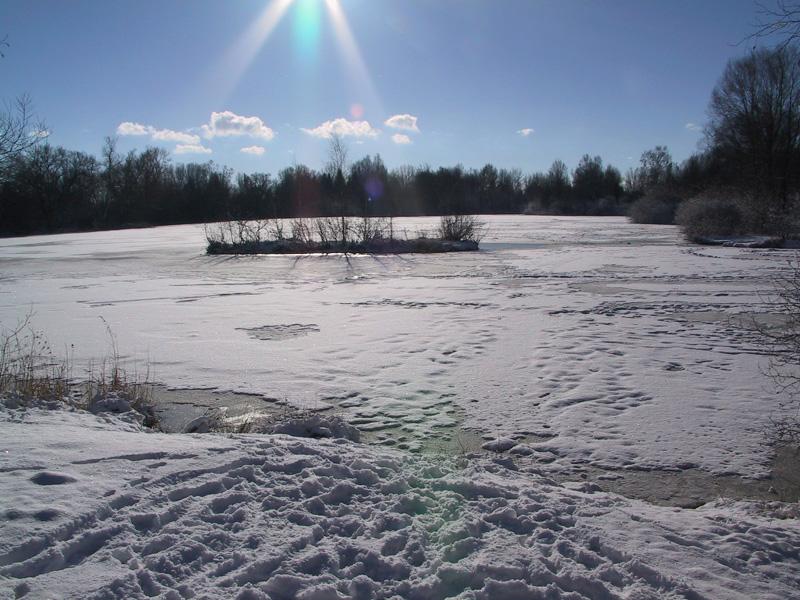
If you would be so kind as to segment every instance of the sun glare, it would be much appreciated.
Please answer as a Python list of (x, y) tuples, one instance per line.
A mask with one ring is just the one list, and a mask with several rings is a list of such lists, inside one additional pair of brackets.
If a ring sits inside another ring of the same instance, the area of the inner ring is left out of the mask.
[(214, 80), (213, 85), (222, 95), (225, 100), (239, 83), (243, 75), (248, 69), (271, 34), (295, 0), (271, 0), (259, 16), (228, 49), (213, 71)]
[(350, 77), (356, 88), (355, 92), (361, 98), (361, 104), (371, 104), (378, 112), (382, 112), (381, 102), (373, 83), (360, 50), (352, 32), (341, 4), (340, 0), (325, 0), (326, 7), (334, 29), (339, 50), (345, 62)]
[(303, 58), (312, 59), (317, 52), (321, 29), (322, 13), (320, 0), (294, 0), (294, 30), (295, 44)]
[(220, 101), (224, 103), (237, 86), (277, 27), (291, 9), (295, 52), (309, 65), (318, 55), (324, 17), (327, 13), (327, 20), (330, 24), (352, 88), (352, 99), (359, 107), (368, 106), (377, 112), (381, 112), (381, 103), (355, 38), (349, 24), (340, 0), (270, 0), (262, 12), (227, 50), (211, 72), (213, 87), (221, 96)]

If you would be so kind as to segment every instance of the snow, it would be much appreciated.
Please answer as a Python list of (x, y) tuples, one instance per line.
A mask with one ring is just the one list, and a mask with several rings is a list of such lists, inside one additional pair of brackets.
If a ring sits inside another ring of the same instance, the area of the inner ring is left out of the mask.
[[(164, 434), (147, 431), (121, 398), (95, 398), (95, 414), (48, 404), (26, 409), (10, 398), (0, 412), (0, 597), (162, 598), (792, 598), (800, 587), (798, 505), (719, 500), (692, 510), (657, 506), (603, 492), (586, 475), (601, 473), (596, 482), (647, 471), (756, 479), (768, 476), (773, 452), (763, 441), (777, 395), (764, 371), (768, 357), (746, 325), (752, 318), (769, 319), (768, 291), (797, 255), (795, 250), (690, 246), (673, 227), (632, 225), (618, 218), (487, 217), (489, 232), (478, 253), (414, 256), (205, 257), (202, 227), (190, 226), (0, 240), (0, 323), (10, 327), (32, 310), (34, 326), (46, 334), (52, 348), (66, 348), (78, 378), (110, 354), (109, 324), (127, 367), (175, 389), (205, 388), (252, 394), (265, 400), (264, 414), (249, 415), (260, 434)], [(437, 444), (467, 432), (477, 441), (460, 455), (436, 450)], [(433, 226), (434, 219), (397, 220), (410, 231)], [(194, 433), (214, 429), (216, 416), (187, 424)]]
[[(604, 469), (675, 470), (691, 465), (710, 473), (762, 478), (769, 472), (770, 451), (763, 443), (763, 433), (776, 402), (774, 391), (763, 373), (766, 362), (756, 340), (738, 325), (754, 312), (769, 310), (763, 297), (797, 251), (693, 246), (683, 241), (674, 226), (629, 225), (623, 218), (490, 217), (481, 252), (431, 256), (281, 256), (205, 257), (202, 226), (187, 226), (0, 240), (0, 323), (10, 326), (33, 309), (35, 326), (45, 332), (53, 348), (69, 348), (77, 377), (108, 354), (107, 321), (129, 365), (174, 388), (208, 388), (253, 394), (311, 411), (332, 409), (354, 426), (393, 446), (418, 451), (467, 429), (486, 439), (509, 438), (551, 459), (551, 468), (569, 471), (582, 464)], [(433, 226), (435, 219), (405, 219), (397, 226), (412, 231)]]
[(65, 410), (0, 409), (0, 492), (4, 509), (0, 525), (0, 596), (32, 598), (425, 598), (675, 598), (786, 599), (800, 590), (800, 525), (796, 518), (775, 518), (786, 505), (720, 501), (695, 510), (658, 507), (601, 492), (587, 482), (559, 486), (536, 469), (519, 465), (507, 457), (475, 458), (464, 464), (339, 440), (316, 440), (277, 435), (196, 435), (149, 433), (115, 415)]

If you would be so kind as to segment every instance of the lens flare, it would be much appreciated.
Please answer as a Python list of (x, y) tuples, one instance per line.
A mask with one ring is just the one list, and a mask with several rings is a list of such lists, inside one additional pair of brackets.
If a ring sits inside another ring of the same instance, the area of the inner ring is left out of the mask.
[(359, 103), (353, 103), (350, 108), (350, 116), (356, 120), (359, 120), (363, 118), (365, 112), (363, 106)]
[(384, 185), (382, 181), (376, 177), (369, 177), (364, 185), (364, 189), (368, 195), (370, 201), (374, 201), (379, 199), (383, 196), (384, 190)]
[(320, 37), (321, 29), (321, 21), (322, 17), (320, 0), (295, 0), (294, 19), (294, 26), (295, 42), (301, 56), (306, 59), (313, 58), (316, 54)]

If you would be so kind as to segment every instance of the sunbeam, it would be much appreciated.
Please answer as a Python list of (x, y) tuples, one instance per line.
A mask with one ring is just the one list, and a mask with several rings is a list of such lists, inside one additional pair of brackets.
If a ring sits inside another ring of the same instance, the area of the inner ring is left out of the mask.
[(345, 14), (342, 8), (340, 0), (325, 0), (326, 7), (334, 29), (339, 49), (346, 64), (350, 77), (357, 88), (356, 91), (360, 105), (371, 105), (378, 114), (383, 114), (381, 102), (373, 83), (357, 43), (353, 35)]
[(223, 99), (227, 99), (251, 64), (270, 35), (281, 21), (286, 12), (296, 0), (272, 0), (260, 15), (235, 42), (226, 51), (214, 71), (214, 86), (222, 95)]
[(323, 3), (332, 26), (337, 46), (351, 84), (352, 103), (351, 116), (359, 119), (367, 106), (372, 114), (383, 114), (383, 107), (344, 11), (340, 0), (271, 0), (261, 14), (225, 52), (211, 71), (211, 82), (209, 88), (215, 90), (218, 104), (224, 104), (241, 80), (272, 33), (284, 18), (289, 8), (294, 11), (293, 30), (296, 50), (300, 57), (310, 62), (318, 52), (322, 29), (322, 8)]
[(294, 0), (295, 5), (294, 14), (294, 31), (296, 47), (303, 58), (308, 59), (313, 59), (317, 52), (321, 30), (321, 5), (320, 0)]

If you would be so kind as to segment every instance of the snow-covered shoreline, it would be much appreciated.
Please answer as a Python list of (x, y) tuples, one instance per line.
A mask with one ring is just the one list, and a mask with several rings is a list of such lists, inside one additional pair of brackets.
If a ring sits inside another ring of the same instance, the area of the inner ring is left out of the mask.
[(315, 440), (276, 435), (192, 435), (149, 433), (121, 417), (68, 410), (1, 409), (0, 494), (5, 505), (0, 534), (0, 592), (11, 598), (76, 598), (375, 598), (791, 598), (800, 588), (800, 521), (790, 516), (793, 505), (719, 501), (696, 510), (657, 507), (601, 492), (585, 481), (559, 485), (531, 468), (520, 468), (509, 456), (452, 463), (340, 440)]

